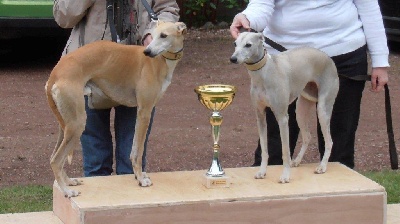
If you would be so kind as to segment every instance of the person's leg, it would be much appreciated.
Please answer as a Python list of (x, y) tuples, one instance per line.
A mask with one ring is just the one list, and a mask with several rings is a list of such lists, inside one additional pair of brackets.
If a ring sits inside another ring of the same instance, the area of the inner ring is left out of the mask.
[[(268, 155), (269, 153), (268, 165), (282, 165), (283, 161), (282, 160), (282, 147), (279, 126), (273, 113), (270, 108), (266, 108), (267, 129), (268, 135)], [(296, 106), (296, 100), (290, 104), (288, 109), (289, 119), (289, 140), (291, 157), (292, 157), (296, 144), (298, 138), (299, 130), (296, 119), (296, 112), (295, 114)], [(261, 163), (261, 150), (260, 141), (258, 141), (258, 145), (255, 151), (255, 158), (253, 166), (259, 166)]]
[[(339, 90), (333, 109), (331, 121), (331, 132), (333, 143), (332, 152), (329, 161), (339, 162), (351, 168), (354, 168), (354, 155), (355, 135), (358, 125), (362, 95), (365, 85), (365, 81), (355, 81), (345, 78), (340, 77), (340, 85)], [(336, 64), (339, 74), (343, 74), (348, 76), (363, 75), (367, 75), (368, 64), (367, 59), (366, 48), (364, 47), (344, 55), (337, 56), (332, 58)], [(318, 138), (320, 155), (322, 159), (324, 152), (324, 143), (319, 123), (318, 126)]]
[[(119, 174), (132, 174), (133, 172), (132, 164), (130, 159), (130, 155), (132, 148), (135, 129), (137, 111), (137, 107), (117, 106), (119, 107), (115, 107), (115, 119), (114, 123), (116, 144), (115, 156), (116, 162), (116, 172), (119, 176)], [(149, 125), (144, 146), (144, 150), (142, 160), (142, 169), (144, 172), (146, 165), (146, 151), (148, 138), (151, 130), (155, 108), (153, 108), (152, 114)]]
[(81, 141), (83, 157), (83, 162), (84, 174), (86, 177), (93, 176), (101, 176), (110, 175), (113, 171), (112, 167), (113, 161), (113, 151), (112, 136), (110, 130), (110, 109), (101, 110), (97, 110), (91, 109), (87, 106), (87, 99), (85, 96), (85, 106), (87, 118), (85, 129), (81, 137)]

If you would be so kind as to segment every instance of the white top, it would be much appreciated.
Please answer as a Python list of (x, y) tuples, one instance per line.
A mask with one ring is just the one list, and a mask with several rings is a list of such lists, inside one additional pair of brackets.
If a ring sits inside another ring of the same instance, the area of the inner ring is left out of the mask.
[[(243, 12), (249, 21), (252, 28), (259, 32), (263, 31), (263, 34), (276, 42), (289, 49), (301, 46), (309, 46), (322, 50), (330, 56), (335, 56), (351, 52), (361, 47), (367, 43), (367, 45), (372, 61), (372, 67), (385, 67), (389, 66), (388, 60), (389, 52), (381, 13), (377, 0), (270, 0), (250, 0), (249, 4)], [(270, 54), (274, 54), (278, 52), (268, 46), (266, 47)]]

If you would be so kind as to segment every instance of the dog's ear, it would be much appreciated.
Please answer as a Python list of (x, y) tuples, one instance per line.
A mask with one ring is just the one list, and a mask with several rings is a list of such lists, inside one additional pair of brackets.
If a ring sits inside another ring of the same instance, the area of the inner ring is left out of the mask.
[(257, 33), (257, 35), (261, 41), (262, 43), (264, 40), (264, 35), (261, 33)]
[(187, 28), (185, 24), (186, 23), (180, 22), (176, 22), (175, 24), (177, 25), (178, 31), (181, 35), (185, 35), (187, 32)]
[(161, 24), (165, 23), (165, 21), (159, 20), (156, 21), (157, 26), (159, 26)]

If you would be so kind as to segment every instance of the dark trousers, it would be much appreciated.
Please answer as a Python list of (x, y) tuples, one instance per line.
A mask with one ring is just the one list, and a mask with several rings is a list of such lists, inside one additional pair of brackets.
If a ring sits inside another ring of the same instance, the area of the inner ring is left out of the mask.
[[(360, 113), (360, 107), (363, 89), (365, 85), (365, 81), (356, 81), (339, 76), (340, 82), (339, 91), (333, 109), (331, 120), (331, 132), (333, 143), (332, 151), (329, 162), (339, 162), (351, 168), (354, 168), (354, 153), (355, 135), (358, 125)], [(349, 77), (359, 75), (367, 75), (368, 67), (366, 45), (355, 51), (341, 55), (332, 57), (339, 73)], [(280, 136), (279, 127), (275, 117), (270, 108), (266, 108), (266, 112), (268, 139), (268, 149), (269, 159), (268, 164), (273, 165), (278, 165), (282, 164), (282, 146)], [(289, 141), (291, 156), (292, 156), (295, 148), (299, 133), (299, 128), (297, 124), (295, 111), (296, 106), (294, 101), (288, 108), (289, 120)], [(324, 142), (323, 137), (319, 123), (318, 124), (317, 130), (320, 159), (324, 154)], [(253, 166), (259, 166), (261, 163), (261, 150), (260, 141), (258, 141), (258, 146), (255, 151), (255, 160)]]

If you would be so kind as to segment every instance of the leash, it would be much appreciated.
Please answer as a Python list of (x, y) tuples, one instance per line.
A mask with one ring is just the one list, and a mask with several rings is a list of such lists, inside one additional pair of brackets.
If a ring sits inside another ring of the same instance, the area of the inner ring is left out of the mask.
[[(113, 42), (119, 42), (119, 39), (114, 21), (114, 6), (115, 0), (107, 0), (106, 3), (107, 17), (108, 23), (110, 28), (111, 36)], [(141, 0), (142, 3), (146, 10), (149, 14), (150, 19), (154, 21), (158, 21), (158, 18), (156, 14), (146, 0)]]
[(152, 9), (146, 0), (141, 0), (142, 3), (145, 8), (149, 14), (149, 17), (152, 19), (150, 20), (157, 21), (158, 19), (158, 18), (156, 14)]
[[(385, 93), (385, 112), (386, 118), (387, 132), (389, 144), (389, 152), (391, 167), (391, 169), (396, 170), (398, 169), (398, 156), (394, 138), (394, 135), (392, 121), (391, 106), (389, 88), (387, 84), (384, 85)], [(281, 45), (276, 42), (265, 36), (264, 37), (265, 43), (280, 52), (286, 51), (287, 49)], [(341, 77), (356, 81), (371, 81), (371, 75), (358, 75), (351, 77), (343, 74), (339, 74)], [(256, 32), (255, 30), (251, 29), (250, 28), (250, 32)]]
[(108, 0), (106, 1), (107, 19), (109, 24), (111, 35), (112, 41), (114, 42), (118, 42), (118, 37), (116, 29), (114, 22), (114, 16), (113, 18), (114, 12), (114, 0)]

